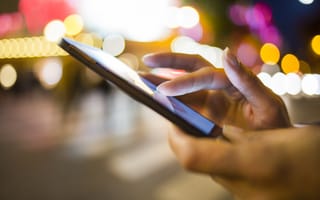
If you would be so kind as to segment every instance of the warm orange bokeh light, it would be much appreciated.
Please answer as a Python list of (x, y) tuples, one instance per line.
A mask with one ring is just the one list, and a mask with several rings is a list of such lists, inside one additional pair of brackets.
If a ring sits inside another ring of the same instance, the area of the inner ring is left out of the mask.
[(300, 65), (299, 61), (295, 55), (291, 54), (287, 54), (287, 55), (283, 57), (281, 64), (281, 67), (284, 73), (289, 73), (293, 72), (294, 73), (299, 71)]
[(274, 64), (278, 63), (280, 56), (280, 52), (277, 46), (271, 43), (267, 43), (263, 45), (260, 51), (260, 56), (263, 62), (270, 65), (276, 65)]
[(315, 35), (317, 36), (314, 36), (311, 42), (311, 46), (313, 51), (318, 55), (320, 55), (320, 35)]

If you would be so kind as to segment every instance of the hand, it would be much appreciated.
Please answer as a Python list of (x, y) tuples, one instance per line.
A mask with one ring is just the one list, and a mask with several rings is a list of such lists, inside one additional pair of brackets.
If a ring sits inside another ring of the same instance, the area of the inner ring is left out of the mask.
[(320, 149), (320, 126), (314, 126), (299, 128), (276, 129), (260, 131), (242, 132), (237, 128), (225, 126), (224, 133), (231, 143), (222, 140), (202, 139), (198, 139), (187, 135), (176, 128), (169, 133), (169, 142), (180, 163), (187, 169), (194, 171), (208, 174), (212, 176), (214, 180), (221, 184), (234, 194), (240, 199), (249, 200), (280, 200), (320, 199), (320, 174), (318, 173), (320, 165), (320, 159), (319, 155)]
[(269, 89), (264, 86), (254, 74), (241, 65), (228, 49), (226, 49), (223, 58), (224, 70), (217, 69), (200, 56), (194, 55), (171, 53), (162, 53), (145, 56), (144, 59), (145, 64), (154, 68), (160, 67), (182, 69), (186, 70), (190, 73), (163, 83), (158, 86), (158, 90), (162, 93), (168, 96), (175, 96), (193, 93), (201, 94), (201, 98), (196, 98), (197, 101), (192, 101), (197, 105), (193, 105), (197, 110), (205, 115), (216, 123), (221, 127), (226, 124), (240, 127), (247, 130), (278, 128), (290, 127), (291, 125), (286, 108), (280, 97), (276, 95)]

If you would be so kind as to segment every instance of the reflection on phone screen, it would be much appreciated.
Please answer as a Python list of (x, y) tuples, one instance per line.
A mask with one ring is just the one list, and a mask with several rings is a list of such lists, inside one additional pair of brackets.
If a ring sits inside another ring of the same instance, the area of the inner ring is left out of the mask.
[(214, 123), (198, 113), (185, 104), (179, 100), (173, 97), (164, 96), (157, 91), (156, 92), (156, 87), (154, 84), (147, 80), (143, 78), (141, 78), (148, 87), (152, 90), (153, 90), (155, 95), (153, 97), (154, 99), (166, 107), (170, 110), (196, 127), (204, 132), (204, 133), (211, 134), (210, 130), (211, 131), (215, 125)]

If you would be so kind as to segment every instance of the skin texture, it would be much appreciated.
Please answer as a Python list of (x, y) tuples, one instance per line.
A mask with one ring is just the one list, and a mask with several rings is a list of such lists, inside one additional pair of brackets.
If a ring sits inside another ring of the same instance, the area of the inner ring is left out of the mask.
[(177, 69), (183, 69), (191, 73), (179, 77), (172, 80), (161, 83), (158, 87), (158, 91), (168, 96), (177, 96), (189, 94), (195, 94), (187, 97), (198, 100), (191, 102), (194, 107), (222, 127), (225, 123), (245, 129), (252, 130), (261, 129), (282, 128), (291, 126), (287, 111), (282, 100), (269, 89), (262, 84), (257, 77), (239, 63), (227, 48), (224, 55), (224, 70), (217, 69), (201, 57), (196, 55), (191, 55), (171, 53), (164, 53), (149, 55), (144, 57), (145, 64), (153, 68), (162, 67), (171, 67)]
[(281, 99), (262, 84), (252, 73), (239, 63), (227, 48), (223, 56), (224, 70), (217, 69), (200, 56), (171, 53), (162, 53), (147, 55), (144, 59), (145, 64), (153, 68), (163, 67), (167, 68), (184, 69), (190, 73), (168, 81), (154, 77), (152, 74), (149, 79), (160, 84), (158, 88), (159, 92), (169, 96), (180, 96), (187, 101), (196, 109), (217, 123), (223, 130), (224, 139), (198, 138), (191, 137), (173, 125), (168, 135), (169, 144), (182, 166), (191, 171), (208, 174), (216, 181), (225, 187), (235, 195), (236, 199), (272, 200), (281, 199), (320, 199), (320, 193), (318, 189), (320, 185), (320, 175), (318, 171), (320, 164), (320, 157), (316, 155), (320, 152), (320, 143), (319, 126), (312, 126), (295, 128), (291, 125), (286, 108)]

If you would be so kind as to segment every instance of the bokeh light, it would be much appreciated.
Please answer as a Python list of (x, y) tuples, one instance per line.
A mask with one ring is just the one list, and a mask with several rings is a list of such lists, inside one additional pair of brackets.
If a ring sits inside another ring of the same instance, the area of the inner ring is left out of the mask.
[(311, 68), (309, 64), (310, 63), (305, 62), (307, 61), (300, 60), (300, 72), (304, 74), (308, 74), (311, 73)]
[(200, 55), (208, 61), (216, 68), (223, 68), (223, 63), (222, 58), (223, 54), (223, 50), (217, 47), (215, 47), (207, 45), (200, 45), (199, 51), (199, 55)]
[(111, 33), (119, 33), (129, 40), (145, 42), (160, 40), (168, 37), (171, 32), (166, 23), (166, 19), (168, 11), (168, 7), (174, 6), (175, 2), (174, 0), (161, 0), (157, 1), (143, 0), (116, 0), (118, 1), (110, 0), (80, 0), (76, 5), (78, 13), (82, 16), (87, 30), (96, 31), (103, 35)]
[(241, 63), (242, 63), (246, 66), (250, 67), (254, 67), (256, 63), (258, 58), (258, 54), (257, 50), (254, 45), (253, 45), (249, 42), (244, 42), (240, 44), (237, 50), (237, 56)]
[(121, 35), (117, 34), (109, 34), (104, 38), (103, 45), (103, 50), (114, 56), (118, 56), (119, 55), (124, 51), (125, 47), (125, 40)]
[(0, 82), (3, 87), (7, 89), (12, 87), (15, 83), (17, 79), (17, 73), (15, 69), (12, 65), (8, 64), (7, 64), (3, 66), (2, 67), (0, 70)]
[(294, 73), (299, 71), (300, 63), (296, 56), (292, 54), (288, 54), (284, 56), (281, 62), (281, 67), (284, 73), (287, 73), (285, 74), (292, 72)]
[(283, 95), (285, 94), (287, 90), (286, 85), (286, 75), (280, 72), (279, 72), (275, 74), (274, 74), (271, 79), (271, 87), (272, 91), (278, 95)]
[(320, 55), (320, 35), (315, 35), (317, 36), (314, 36), (311, 42), (311, 46), (313, 51), (318, 55)]
[(18, 33), (18, 32), (23, 30), (24, 26), (24, 20), (23, 15), (19, 12), (15, 12), (17, 13), (6, 13), (0, 14), (0, 25), (1, 23), (0, 30), (0, 37), (12, 34)]
[(288, 73), (286, 76), (286, 91), (288, 94), (295, 95), (299, 94), (301, 91), (301, 79), (299, 75), (295, 73)]
[(199, 23), (199, 14), (195, 8), (188, 6), (186, 6), (179, 9), (178, 23), (181, 27), (185, 28), (189, 28), (193, 27)]
[(44, 29), (44, 35), (47, 40), (52, 42), (56, 42), (60, 40), (65, 34), (66, 33), (66, 29), (63, 22), (59, 20), (53, 20), (46, 25)]
[(318, 84), (320, 84), (317, 78), (317, 77), (312, 74), (307, 74), (303, 77), (301, 85), (302, 89), (303, 92), (308, 95), (315, 95), (319, 89), (320, 85)]
[(33, 35), (37, 35), (42, 32), (44, 27), (52, 20), (62, 20), (66, 18), (69, 14), (75, 13), (73, 6), (77, 4), (76, 2), (71, 3), (66, 0), (19, 0), (19, 11), (23, 14), (27, 30)]
[(24, 38), (13, 38), (0, 40), (0, 59), (13, 58), (26, 58), (37, 57), (58, 56), (63, 56), (68, 55), (67, 53), (54, 43), (53, 42), (49, 42), (46, 38), (42, 37), (28, 37)]
[(229, 10), (229, 16), (233, 23), (240, 26), (243, 26), (247, 24), (246, 17), (247, 16), (245, 16), (248, 9), (248, 7), (243, 5), (235, 4), (231, 6)]
[(95, 40), (92, 34), (86, 33), (82, 33), (78, 34), (75, 38), (75, 40), (82, 43), (87, 45), (94, 46)]
[(203, 28), (201, 24), (198, 24), (193, 27), (191, 28), (180, 28), (179, 30), (179, 34), (182, 36), (186, 36), (191, 38), (196, 41), (200, 41), (203, 37), (204, 33), (203, 35)]
[(317, 80), (318, 85), (317, 90), (315, 94), (318, 95), (320, 95), (320, 74), (313, 74), (313, 75)]
[(63, 73), (62, 63), (60, 59), (56, 58), (47, 58), (49, 59), (40, 60), (35, 66), (35, 71), (43, 87), (47, 89), (51, 89), (55, 87), (60, 81), (62, 77)]
[(275, 75), (274, 74), (281, 71), (280, 68), (281, 67), (277, 64), (273, 65), (263, 64), (261, 68), (261, 72), (265, 72), (271, 75)]
[(185, 36), (180, 36), (175, 38), (174, 38), (171, 43), (171, 51), (173, 52), (182, 53), (193, 54), (197, 54), (198, 50), (198, 43), (193, 40), (192, 38)]
[(272, 43), (281, 48), (282, 42), (282, 38), (280, 32), (273, 22), (273, 18), (272, 13), (270, 6), (262, 2), (260, 2), (253, 5), (242, 5), (241, 3), (230, 6), (229, 12), (229, 16), (232, 22), (237, 25), (242, 26), (247, 26), (251, 30), (252, 34), (257, 35), (261, 41), (261, 42), (266, 43)]
[(278, 63), (280, 56), (280, 52), (277, 46), (271, 43), (267, 43), (263, 45), (260, 51), (260, 56), (263, 62), (270, 65), (274, 65), (274, 64)]
[(168, 6), (166, 13), (167, 11), (167, 14), (164, 20), (165, 20), (165, 22), (168, 28), (173, 28), (171, 29), (178, 28), (180, 26), (179, 21), (179, 14), (180, 8), (174, 6), (170, 6), (169, 8)]
[(283, 43), (283, 40), (279, 30), (278, 29), (275, 25), (270, 25), (264, 28), (265, 29), (260, 30), (259, 35), (261, 39), (262, 42), (267, 43), (272, 43), (279, 47), (281, 47)]
[(64, 25), (66, 29), (66, 34), (72, 36), (79, 34), (82, 30), (83, 30), (84, 26), (83, 20), (81, 16), (76, 14), (72, 14), (74, 15), (69, 15), (64, 21)]
[(312, 4), (314, 1), (315, 0), (299, 0), (299, 2), (303, 4), (308, 5)]
[(253, 29), (258, 29), (265, 28), (267, 26), (265, 18), (259, 7), (254, 6), (249, 8), (248, 8), (246, 13), (245, 14), (245, 18), (248, 25)]
[(217, 68), (223, 68), (223, 64), (222, 60), (223, 50), (220, 48), (212, 46), (201, 44), (195, 41), (191, 38), (183, 36), (181, 36), (174, 39), (171, 44), (171, 51), (173, 52), (189, 54), (193, 54), (200, 55), (214, 66)]

